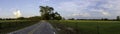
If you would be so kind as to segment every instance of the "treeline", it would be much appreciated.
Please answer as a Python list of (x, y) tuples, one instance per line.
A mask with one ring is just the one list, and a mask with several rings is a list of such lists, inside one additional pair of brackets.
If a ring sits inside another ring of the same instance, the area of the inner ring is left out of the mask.
[(41, 17), (39, 16), (32, 16), (34, 17), (25, 18), (25, 17), (13, 18), (0, 18), (0, 20), (41, 20)]
[(106, 18), (96, 19), (79, 19), (71, 18), (67, 20), (102, 20), (113, 21), (120, 21), (120, 16), (117, 16), (116, 19), (110, 19)]

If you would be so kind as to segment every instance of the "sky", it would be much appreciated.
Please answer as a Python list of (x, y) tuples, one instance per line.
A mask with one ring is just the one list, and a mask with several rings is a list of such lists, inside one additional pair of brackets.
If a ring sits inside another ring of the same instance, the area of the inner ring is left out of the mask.
[(49, 6), (54, 8), (55, 10), (56, 11), (62, 15), (60, 16), (63, 16), (65, 18), (73, 18), (86, 19), (95, 18), (93, 19), (106, 18), (113, 19), (117, 17), (115, 16), (120, 16), (120, 3), (119, 5), (120, 1), (120, 0), (0, 0), (0, 18), (11, 18), (16, 17), (14, 16), (16, 15), (12, 14), (18, 10), (20, 10), (21, 15), (24, 17), (36, 16), (40, 16), (39, 9), (40, 11), (39, 6)]

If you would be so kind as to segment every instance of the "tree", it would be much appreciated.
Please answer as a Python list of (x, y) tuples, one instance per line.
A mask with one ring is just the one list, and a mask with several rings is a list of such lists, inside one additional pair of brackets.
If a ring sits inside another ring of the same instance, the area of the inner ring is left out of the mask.
[(30, 20), (41, 20), (41, 17), (39, 16), (32, 16), (34, 17), (29, 17)]
[(103, 18), (100, 20), (108, 20), (108, 18)]
[(49, 20), (51, 18), (50, 14), (52, 13), (54, 9), (52, 7), (46, 6), (40, 6), (41, 18), (44, 20)]
[(51, 12), (55, 9), (53, 7), (45, 6), (40, 6), (41, 11), (40, 9), (41, 15), (48, 14), (53, 13)]
[(120, 16), (117, 16), (116, 20), (120, 20)]
[(22, 20), (26, 18), (23, 17), (18, 17), (20, 18), (16, 18)]
[(61, 20), (62, 18), (58, 12), (54, 12), (56, 13), (52, 13), (51, 16), (53, 20)]
[(40, 6), (41, 18), (43, 20), (58, 20), (62, 19), (62, 18), (59, 13), (55, 12), (54, 13), (54, 8), (53, 7), (45, 6)]
[(70, 20), (76, 20), (73, 18), (69, 18), (71, 19), (67, 19)]

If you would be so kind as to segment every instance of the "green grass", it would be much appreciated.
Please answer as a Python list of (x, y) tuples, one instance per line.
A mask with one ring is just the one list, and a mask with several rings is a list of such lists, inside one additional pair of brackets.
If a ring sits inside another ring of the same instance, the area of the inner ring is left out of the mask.
[[(48, 21), (52, 24), (53, 24), (54, 27), (62, 29), (58, 32), (61, 34), (69, 34), (67, 33), (74, 34), (99, 34), (97, 33), (102, 34), (120, 34), (120, 21), (96, 21), (82, 20), (62, 20), (58, 21)], [(71, 32), (66, 30), (67, 27), (69, 27), (73, 28), (75, 32), (71, 33)], [(63, 32), (62, 33), (62, 31), (63, 31)]]
[(32, 25), (38, 22), (39, 21), (27, 20), (0, 20), (0, 34), (5, 34), (19, 29)]

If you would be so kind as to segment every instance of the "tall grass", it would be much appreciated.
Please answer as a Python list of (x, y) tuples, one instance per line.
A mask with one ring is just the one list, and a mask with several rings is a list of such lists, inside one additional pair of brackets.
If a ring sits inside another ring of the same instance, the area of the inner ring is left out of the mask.
[(38, 21), (26, 20), (1, 20), (0, 23), (0, 34), (3, 34), (11, 32), (25, 27), (29, 26), (38, 22)]
[[(61, 28), (57, 26), (65, 26), (64, 29), (61, 30), (63, 30), (67, 28), (65, 27), (70, 27), (74, 29), (75, 33), (74, 34), (120, 34), (120, 21), (91, 21), (87, 20), (89, 21), (83, 20), (62, 20), (58, 21), (50, 21), (48, 22), (52, 22), (50, 23), (56, 26), (54, 27)], [(59, 32), (63, 34), (68, 34), (69, 32), (70, 31), (65, 31), (63, 32)], [(69, 34), (73, 34), (74, 33), (71, 33)], [(58, 25), (58, 24), (60, 24), (62, 25)], [(54, 24), (57, 24), (57, 25), (56, 25)]]

